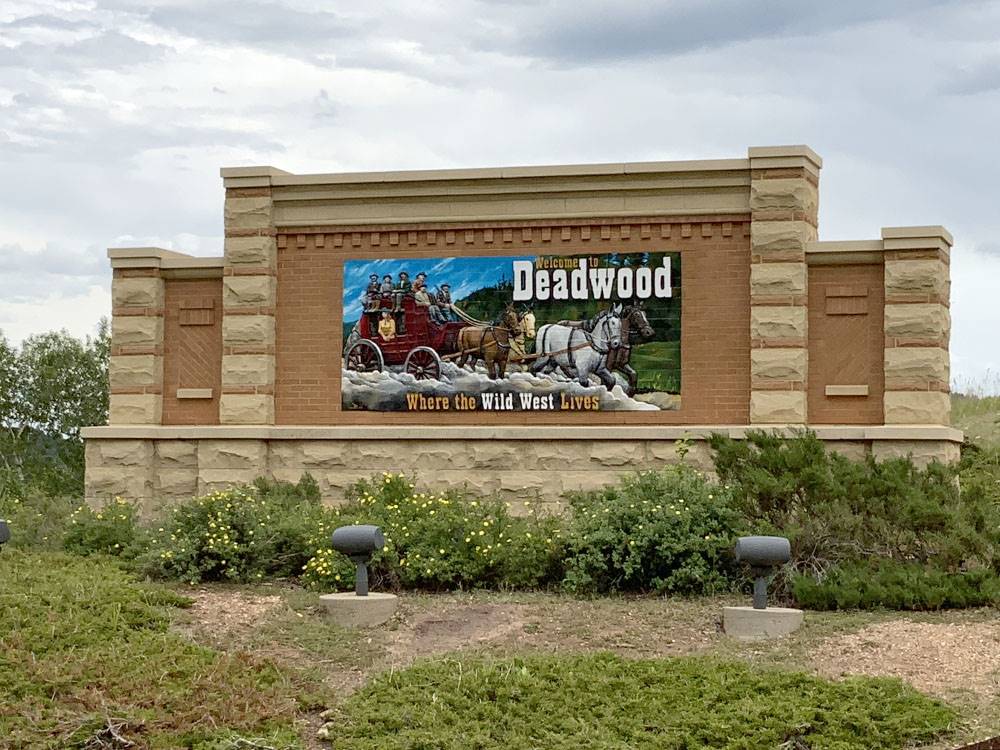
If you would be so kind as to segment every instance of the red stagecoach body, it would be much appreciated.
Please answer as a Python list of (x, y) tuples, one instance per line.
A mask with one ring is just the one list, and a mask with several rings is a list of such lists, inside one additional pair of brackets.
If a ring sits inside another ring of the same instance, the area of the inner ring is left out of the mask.
[[(382, 370), (387, 366), (403, 365), (405, 370), (418, 379), (440, 378), (441, 357), (457, 353), (459, 331), (468, 324), (460, 321), (437, 323), (432, 320), (427, 306), (417, 305), (413, 297), (407, 294), (401, 300), (401, 312), (393, 312), (394, 304), (392, 296), (386, 295), (380, 296), (378, 308), (363, 311), (345, 351), (346, 368), (358, 371)], [(396, 334), (392, 340), (387, 341), (379, 334), (378, 323), (384, 311), (389, 311), (396, 323)]]

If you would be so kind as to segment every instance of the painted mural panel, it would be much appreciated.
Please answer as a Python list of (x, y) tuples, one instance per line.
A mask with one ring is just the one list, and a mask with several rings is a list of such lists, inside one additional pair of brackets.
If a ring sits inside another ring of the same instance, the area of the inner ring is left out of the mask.
[(680, 408), (681, 256), (675, 252), (634, 252), (589, 255), (481, 256), (347, 260), (344, 269), (344, 338), (342, 396), (344, 409), (382, 411), (540, 411), (675, 410)]

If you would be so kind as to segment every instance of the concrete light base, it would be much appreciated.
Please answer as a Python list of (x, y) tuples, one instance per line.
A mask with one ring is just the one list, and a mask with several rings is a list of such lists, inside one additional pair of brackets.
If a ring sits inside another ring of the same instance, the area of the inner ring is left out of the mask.
[(761, 610), (747, 606), (723, 607), (723, 630), (728, 636), (741, 640), (758, 640), (782, 637), (790, 634), (799, 628), (803, 621), (803, 611), (798, 609), (771, 607)]
[(320, 602), (334, 622), (342, 627), (359, 628), (373, 627), (384, 623), (393, 615), (397, 607), (398, 600), (396, 596), (388, 593), (370, 593), (366, 596), (358, 596), (354, 593), (334, 593), (320, 596)]

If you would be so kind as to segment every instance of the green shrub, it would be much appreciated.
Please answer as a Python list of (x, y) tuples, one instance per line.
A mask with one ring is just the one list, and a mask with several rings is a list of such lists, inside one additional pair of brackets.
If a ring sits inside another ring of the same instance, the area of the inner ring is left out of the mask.
[(997, 557), (996, 537), (997, 509), (980, 496), (960, 495), (954, 469), (933, 463), (923, 470), (907, 459), (853, 461), (828, 450), (811, 432), (789, 439), (761, 432), (751, 432), (743, 442), (716, 435), (711, 440), (716, 468), (721, 480), (734, 489), (737, 507), (750, 533), (777, 533), (791, 539), (793, 571), (821, 576), (829, 567), (846, 562), (883, 559), (918, 563), (948, 571), (994, 564)]
[(403, 474), (388, 474), (358, 483), (350, 489), (348, 504), (336, 510), (314, 540), (315, 554), (303, 567), (303, 580), (317, 589), (345, 589), (354, 585), (354, 568), (346, 558), (330, 549), (329, 532), (337, 526), (366, 522), (380, 526), (386, 537), (386, 548), (374, 557), (371, 572), (376, 583), (391, 587), (434, 589), (466, 587), (502, 587), (533, 588), (556, 578), (561, 550), (559, 520), (533, 513), (525, 517), (512, 517), (507, 504), (497, 500), (472, 500), (458, 492), (431, 494), (416, 492), (414, 486)]
[(342, 750), (534, 748), (573, 750), (580, 748), (680, 749), (889, 750), (926, 745), (951, 733), (957, 718), (954, 710), (896, 679), (857, 677), (831, 681), (807, 674), (705, 658), (639, 660), (601, 654), (550, 654), (500, 659), (463, 653), (452, 658), (422, 661), (404, 670), (387, 671), (346, 699), (338, 712), (336, 747)]
[(139, 526), (137, 517), (138, 513), (136, 506), (120, 498), (116, 499), (103, 508), (95, 510), (86, 505), (81, 505), (70, 515), (69, 522), (63, 540), (63, 546), (66, 551), (84, 556), (92, 554), (104, 554), (129, 559), (133, 559), (143, 553), (147, 546), (146, 533)]
[(564, 586), (574, 592), (648, 591), (683, 594), (706, 593), (726, 588), (732, 568), (730, 551), (739, 524), (729, 491), (706, 480), (700, 472), (682, 464), (656, 472), (650, 471), (624, 478), (620, 483), (601, 490), (571, 495), (567, 535)]
[(984, 528), (992, 550), (990, 556), (994, 563), (994, 567), (1000, 574), (1000, 447), (983, 447), (968, 443), (963, 447), (959, 470), (962, 506), (970, 525), (976, 528)]
[(897, 610), (931, 610), (1000, 605), (1000, 580), (994, 572), (985, 569), (956, 573), (951, 573), (919, 565), (886, 561), (879, 563), (851, 563), (832, 568), (820, 582), (811, 576), (798, 575), (792, 581), (792, 592), (801, 607), (820, 610), (887, 608)]
[(9, 495), (5, 498), (0, 498), (0, 517), (8, 521), (11, 534), (10, 548), (53, 550), (60, 548), (71, 515), (78, 506), (78, 501), (68, 496), (56, 495), (49, 495), (37, 490), (32, 490), (23, 495)]
[(193, 583), (214, 580), (245, 582), (262, 579), (295, 576), (310, 557), (310, 543), (325, 516), (315, 481), (307, 475), (296, 485), (259, 480), (254, 485), (236, 486), (185, 502), (174, 508), (169, 517), (154, 535), (151, 549), (143, 561), (145, 571), (154, 576), (182, 579)]
[[(174, 608), (191, 602), (163, 587), (139, 583), (120, 566), (99, 557), (84, 558), (63, 553), (11, 550), (0, 553), (0, 733), (4, 748), (30, 748), (34, 750), (66, 750), (70, 748), (150, 748), (243, 747), (247, 744), (208, 744), (227, 735), (282, 737), (287, 739), (275, 747), (289, 748), (298, 727), (307, 725), (306, 711), (314, 718), (322, 688), (317, 678), (287, 666), (280, 669), (260, 653), (218, 652), (196, 644), (170, 628)], [(111, 718), (124, 740), (116, 742), (106, 730)]]

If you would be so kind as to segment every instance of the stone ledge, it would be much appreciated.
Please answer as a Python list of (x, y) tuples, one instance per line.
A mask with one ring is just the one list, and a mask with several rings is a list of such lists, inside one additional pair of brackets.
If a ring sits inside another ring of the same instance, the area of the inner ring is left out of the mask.
[(750, 158), (726, 159), (580, 164), (574, 165), (553, 165), (482, 168), (303, 174), (294, 174), (268, 166), (242, 167), (224, 167), (219, 171), (227, 188), (249, 186), (251, 180), (260, 185), (288, 186), (381, 183), (398, 183), (467, 180), (483, 181), (508, 179), (580, 176), (606, 176), (657, 173), (686, 172), (740, 171), (750, 169)]
[(920, 226), (885, 227), (881, 228), (881, 235), (884, 240), (923, 239), (943, 240), (950, 248), (954, 243), (953, 237), (949, 231), (940, 225), (926, 225)]
[[(213, 439), (294, 440), (433, 440), (442, 439), (465, 440), (666, 440), (706, 438), (715, 432), (739, 439), (751, 430), (779, 430), (788, 434), (802, 429), (801, 425), (775, 424), (771, 425), (720, 425), (597, 427), (553, 426), (526, 427), (516, 426), (304, 426), (289, 425), (273, 426), (138, 426), (118, 425), (87, 427), (82, 429), (82, 436), (88, 440), (121, 439), (173, 439), (190, 440)], [(948, 426), (931, 424), (905, 425), (822, 425), (809, 428), (824, 440), (902, 440), (963, 442), (963, 431)]]

